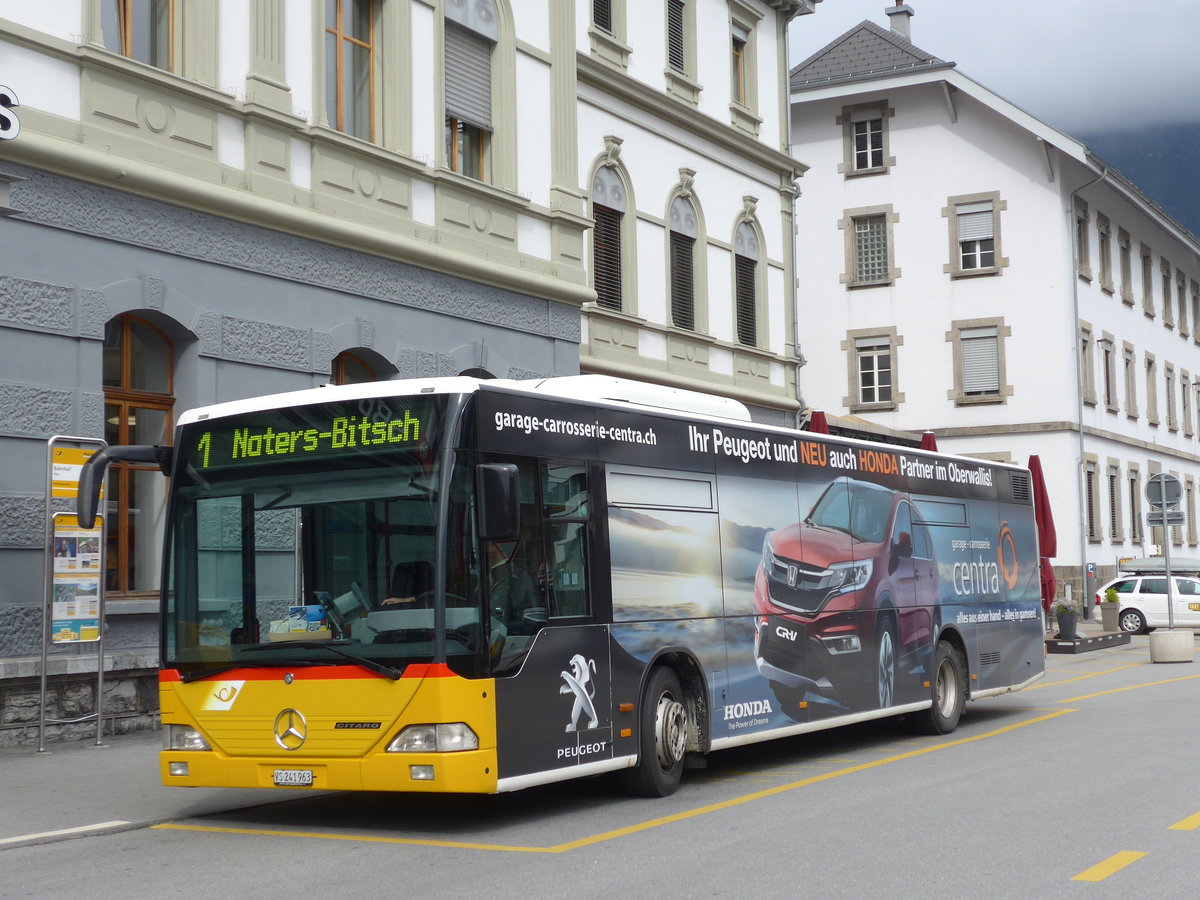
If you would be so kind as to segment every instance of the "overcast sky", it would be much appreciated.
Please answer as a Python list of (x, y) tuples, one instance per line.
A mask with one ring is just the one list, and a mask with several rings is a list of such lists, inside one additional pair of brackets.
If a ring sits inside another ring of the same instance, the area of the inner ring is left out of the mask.
[[(1074, 135), (1176, 121), (1200, 122), (1200, 56), (1195, 39), (1200, 30), (1200, 2), (1193, 0), (908, 0), (912, 43), (941, 59), (956, 62), (960, 72), (1062, 131)], [(892, 0), (822, 0), (812, 15), (797, 17), (791, 25), (790, 58), (793, 66), (866, 18), (886, 29), (890, 21), (884, 12)]]

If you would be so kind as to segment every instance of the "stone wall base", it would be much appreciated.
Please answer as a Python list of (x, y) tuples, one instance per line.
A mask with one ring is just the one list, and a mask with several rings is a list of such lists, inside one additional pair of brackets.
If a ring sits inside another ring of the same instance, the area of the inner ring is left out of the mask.
[[(102, 735), (123, 734), (159, 728), (158, 667), (155, 653), (106, 654), (101, 712), (103, 722)], [(94, 740), (96, 735), (97, 691), (97, 656), (48, 659), (45, 700), (45, 743), (55, 743)], [(10, 658), (0, 661), (0, 747), (37, 747), (39, 740), (39, 719), (42, 712), (40, 658)]]

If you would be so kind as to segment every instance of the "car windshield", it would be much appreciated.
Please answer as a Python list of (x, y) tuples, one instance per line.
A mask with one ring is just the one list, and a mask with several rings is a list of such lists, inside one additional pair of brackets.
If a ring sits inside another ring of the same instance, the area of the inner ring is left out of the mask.
[[(351, 418), (331, 408), (305, 416), (290, 410), (287, 423), (263, 424), (223, 429), (241, 441), (239, 453), (254, 449), (245, 437), (260, 434), (283, 448), (273, 461), (250, 455), (241, 466), (213, 456), (231, 444), (220, 439), (221, 429), (190, 426), (184, 430), (169, 532), (169, 579), (163, 622), (164, 665), (180, 670), (186, 678), (242, 666), (360, 664), (395, 677), (408, 664), (435, 660), (435, 563), (438, 557), (439, 467), (434, 449), (438, 409), (431, 405), (380, 412), (381, 429), (358, 432), (355, 447), (321, 445), (332, 432), (324, 423)], [(471, 530), (471, 479), (465, 471), (452, 480), (446, 585), (445, 662), (464, 675), (477, 674), (483, 641), (474, 536)], [(363, 444), (368, 434), (400, 433), (390, 425), (407, 417), (422, 422), (418, 440)], [(311, 455), (297, 451), (311, 430), (318, 432)]]
[(883, 540), (887, 532), (893, 495), (890, 490), (869, 483), (843, 479), (831, 483), (814, 506), (807, 520), (810, 524), (845, 532), (858, 541), (877, 543)]

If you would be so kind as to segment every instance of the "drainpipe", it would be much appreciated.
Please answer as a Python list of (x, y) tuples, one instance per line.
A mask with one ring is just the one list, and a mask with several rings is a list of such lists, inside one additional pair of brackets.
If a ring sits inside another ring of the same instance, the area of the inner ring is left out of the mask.
[(1085, 455), (1083, 362), (1078, 331), (1080, 314), (1078, 282), (1079, 248), (1075, 233), (1075, 201), (1082, 191), (1108, 178), (1108, 169), (1105, 165), (1097, 177), (1071, 192), (1067, 208), (1069, 241), (1072, 248), (1071, 278), (1073, 318), (1071, 324), (1072, 341), (1075, 349), (1077, 388), (1078, 462), (1080, 479), (1079, 484), (1079, 534), (1081, 557), (1081, 590), (1080, 607), (1086, 620), (1091, 618), (1091, 606), (1088, 602), (1089, 593), (1086, 579), (1088, 538), (1087, 533), (1087, 509)]
[[(799, 177), (793, 167), (792, 174), (792, 186), (789, 192), (790, 218), (787, 246), (790, 274), (787, 287), (787, 296), (793, 319), (793, 340), (795, 359), (795, 394), (798, 405), (795, 415), (794, 426), (799, 431), (804, 423), (806, 404), (803, 397), (800, 374), (807, 361), (800, 350), (801, 342), (798, 291), (797, 202), (801, 192), (797, 182)], [(785, 120), (781, 124), (783, 128), (785, 151), (789, 158), (794, 159), (791, 130), (790, 65), (790, 51), (789, 30), (793, 17), (784, 26), (784, 76), (783, 80), (784, 110)]]

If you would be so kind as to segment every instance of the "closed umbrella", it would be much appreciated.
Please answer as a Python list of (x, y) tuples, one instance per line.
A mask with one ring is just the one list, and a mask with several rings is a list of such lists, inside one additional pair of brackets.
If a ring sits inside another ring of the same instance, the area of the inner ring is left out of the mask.
[(935, 434), (931, 431), (925, 431), (922, 435), (920, 443), (920, 449), (935, 452), (938, 450)]
[(1036, 454), (1029, 457), (1029, 469), (1031, 474), (1035, 521), (1038, 539), (1042, 604), (1044, 609), (1048, 611), (1056, 593), (1056, 580), (1049, 560), (1057, 555), (1057, 537), (1050, 503), (1040, 459)]
[(807, 430), (813, 433), (830, 434), (825, 412), (817, 410), (812, 412), (808, 423)]

